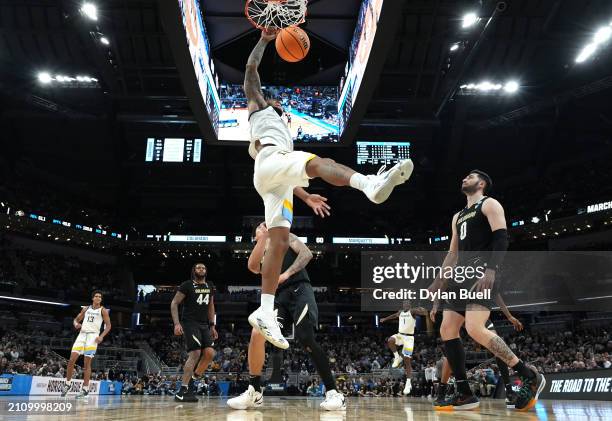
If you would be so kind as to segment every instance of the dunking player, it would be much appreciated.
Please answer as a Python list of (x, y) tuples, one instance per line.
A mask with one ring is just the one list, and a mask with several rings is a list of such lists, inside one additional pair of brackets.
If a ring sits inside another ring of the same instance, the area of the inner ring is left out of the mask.
[[(70, 389), (74, 366), (80, 355), (84, 355), (84, 377), (83, 386), (80, 393), (76, 398), (87, 398), (89, 391), (89, 383), (91, 375), (91, 364), (96, 352), (98, 344), (102, 342), (104, 338), (111, 330), (111, 325), (108, 310), (101, 306), (103, 296), (101, 291), (94, 291), (92, 294), (92, 305), (83, 308), (73, 321), (73, 325), (75, 329), (80, 331), (73, 345), (70, 358), (67, 365), (66, 383), (64, 385), (61, 396), (65, 396)], [(105, 326), (104, 331), (100, 333), (102, 323), (103, 321)]]
[[(474, 169), (463, 180), (461, 189), (467, 199), (466, 207), (454, 215), (452, 223), (452, 237), (449, 251), (443, 262), (443, 268), (452, 268), (458, 265), (475, 269), (486, 267), (483, 276), (477, 280), (467, 280), (463, 283), (454, 283), (450, 290), (459, 296), (459, 289), (481, 292), (491, 291), (494, 285), (496, 272), (503, 261), (508, 245), (506, 222), (503, 208), (498, 201), (483, 194), (492, 187), (492, 180), (486, 173)], [(523, 384), (516, 397), (515, 409), (526, 411), (533, 407), (545, 385), (545, 378), (533, 367), (527, 365), (519, 359), (499, 336), (487, 329), (486, 325), (493, 302), (489, 300), (468, 299), (468, 300), (446, 300), (440, 332), (444, 345), (446, 356), (456, 380), (457, 390), (454, 396), (438, 405), (436, 409), (453, 409), (464, 410), (478, 408), (479, 400), (473, 395), (468, 383), (465, 365), (465, 352), (460, 337), (460, 328), (464, 324), (469, 335), (518, 373)], [(430, 287), (430, 291), (442, 291), (446, 289), (446, 281), (439, 276)]]
[(412, 174), (413, 166), (411, 160), (404, 160), (385, 172), (379, 171), (378, 175), (365, 176), (332, 160), (301, 151), (294, 151), (291, 133), (282, 118), (283, 112), (278, 101), (265, 99), (261, 89), (258, 67), (268, 43), (275, 38), (277, 34), (262, 32), (261, 38), (249, 56), (246, 66), (244, 89), (248, 102), (248, 109), (250, 114), (251, 138), (249, 153), (254, 160), (254, 186), (264, 201), (266, 222), (270, 239), (262, 269), (262, 283), (261, 306), (249, 316), (249, 323), (276, 347), (286, 349), (289, 345), (281, 332), (273, 313), (274, 299), (283, 259), (289, 243), (289, 230), (293, 217), (293, 198), (294, 194), (311, 207), (318, 216), (329, 216), (329, 206), (325, 203), (327, 199), (318, 195), (309, 194), (301, 187), (308, 187), (310, 179), (320, 177), (328, 183), (337, 186), (350, 186), (362, 191), (373, 203), (382, 203), (388, 198), (395, 186), (404, 183)]
[[(197, 263), (192, 267), (191, 279), (181, 284), (171, 303), (171, 313), (174, 325), (174, 334), (178, 336), (182, 335), (188, 354), (188, 358), (184, 365), (181, 389), (175, 395), (175, 400), (182, 402), (198, 402), (192, 387), (195, 380), (202, 375), (214, 357), (215, 353), (213, 345), (218, 336), (215, 326), (214, 285), (207, 280), (207, 267), (202, 263)], [(181, 321), (179, 321), (178, 306), (183, 302), (183, 308)], [(195, 377), (191, 376), (195, 367)]]
[[(310, 356), (326, 388), (326, 398), (320, 405), (323, 410), (334, 411), (346, 409), (344, 396), (337, 391), (335, 380), (331, 372), (328, 358), (315, 339), (315, 330), (318, 320), (318, 309), (309, 276), (305, 269), (312, 257), (312, 253), (305, 244), (301, 242), (297, 236), (289, 234), (289, 248), (282, 263), (282, 272), (278, 281), (278, 292), (275, 301), (279, 319), (288, 325), (295, 324), (295, 337)], [(228, 401), (228, 405), (235, 409), (246, 409), (260, 406), (263, 401), (263, 393), (261, 387), (261, 374), (264, 363), (265, 353), (265, 339), (257, 330), (253, 329), (249, 346), (248, 357), (250, 380), (248, 389), (241, 395)], [(253, 273), (260, 273), (262, 260), (266, 251), (266, 244), (270, 235), (264, 222), (256, 228), (256, 238), (257, 242), (249, 258), (248, 267)]]
[[(412, 372), (411, 361), (414, 350), (414, 333), (416, 322), (415, 315), (427, 315), (427, 311), (422, 308), (410, 308), (410, 302), (407, 300), (403, 300), (403, 309), (380, 320), (380, 324), (390, 320), (399, 318), (399, 324), (398, 333), (388, 338), (387, 342), (389, 349), (394, 353), (394, 359), (392, 363), (392, 368), (398, 368), (403, 360), (406, 376), (405, 387), (403, 391), (403, 395), (408, 395), (411, 390), (411, 380)], [(402, 346), (402, 357), (397, 350), (397, 346)]]
[[(512, 409), (515, 407), (516, 395), (513, 390), (510, 382), (508, 365), (499, 357), (495, 357), (497, 365), (499, 369), (506, 393), (506, 402), (507, 408)], [(437, 397), (433, 404), (436, 407), (441, 406), (446, 398), (448, 388), (448, 384), (451, 374), (451, 369), (447, 358), (443, 356), (443, 364), (440, 382), (437, 392)], [(496, 297), (496, 302), (499, 306), (502, 312), (507, 319), (514, 327), (515, 331), (523, 331), (523, 323), (512, 315), (499, 292)], [(435, 323), (436, 314), (438, 307), (437, 301), (430, 313), (431, 320)], [(490, 319), (486, 324), (487, 328), (493, 333), (497, 335), (494, 324)]]

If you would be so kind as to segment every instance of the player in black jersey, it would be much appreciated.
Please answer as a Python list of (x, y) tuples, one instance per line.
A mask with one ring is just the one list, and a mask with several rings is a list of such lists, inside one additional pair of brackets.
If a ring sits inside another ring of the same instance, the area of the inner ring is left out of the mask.
[[(476, 268), (472, 273), (482, 273), (480, 278), (466, 281), (460, 284), (456, 281), (448, 291), (458, 293), (460, 289), (485, 293), (484, 300), (470, 297), (464, 300), (458, 300), (451, 297), (444, 303), (443, 319), (440, 331), (444, 344), (445, 354), (456, 380), (457, 390), (453, 397), (437, 405), (435, 409), (473, 409), (479, 407), (479, 402), (469, 387), (465, 365), (465, 352), (460, 337), (460, 329), (464, 324), (469, 335), (477, 342), (484, 346), (518, 373), (523, 384), (516, 397), (515, 406), (516, 410), (528, 410), (534, 406), (546, 383), (544, 377), (534, 367), (525, 365), (512, 351), (499, 336), (487, 329), (486, 325), (493, 302), (489, 297), (497, 295), (491, 292), (495, 284), (496, 272), (503, 261), (508, 245), (507, 231), (504, 209), (498, 201), (483, 194), (492, 187), (492, 180), (486, 173), (474, 169), (463, 180), (461, 189), (467, 199), (466, 207), (454, 215), (452, 223), (452, 236), (449, 251), (443, 263), (443, 268), (453, 268), (459, 266)], [(445, 278), (439, 277), (430, 287), (430, 291), (438, 292), (445, 291), (447, 287)], [(477, 270), (487, 268), (482, 272)]]
[[(180, 285), (171, 304), (171, 312), (174, 325), (174, 334), (183, 337), (188, 354), (188, 358), (184, 365), (181, 389), (175, 394), (175, 400), (182, 402), (198, 402), (192, 389), (194, 367), (198, 366), (195, 371), (196, 377), (202, 375), (214, 357), (213, 341), (218, 338), (215, 326), (214, 285), (206, 279), (207, 269), (203, 263), (197, 263), (192, 267), (191, 280), (185, 282)], [(181, 321), (179, 321), (178, 305), (183, 304)]]
[[(337, 391), (335, 380), (331, 372), (328, 358), (325, 354), (315, 338), (315, 330), (318, 323), (318, 309), (308, 273), (305, 268), (312, 258), (312, 253), (304, 243), (294, 234), (289, 235), (289, 247), (284, 257), (274, 305), (278, 320), (286, 326), (295, 325), (295, 337), (310, 356), (326, 388), (326, 397), (320, 406), (323, 410), (334, 411), (346, 409), (344, 396)], [(250, 380), (248, 389), (241, 395), (228, 401), (228, 405), (235, 409), (247, 409), (260, 406), (263, 402), (263, 393), (261, 387), (261, 377), (265, 356), (265, 337), (253, 328), (248, 351), (248, 357)], [(262, 223), (257, 227), (255, 235), (257, 242), (249, 258), (248, 269), (254, 273), (260, 273), (269, 236), (266, 224)]]

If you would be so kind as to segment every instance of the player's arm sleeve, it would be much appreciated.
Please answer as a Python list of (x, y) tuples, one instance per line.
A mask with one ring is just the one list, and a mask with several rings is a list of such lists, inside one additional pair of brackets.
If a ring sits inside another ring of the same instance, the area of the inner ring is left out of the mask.
[(497, 270), (504, 260), (509, 245), (506, 221), (503, 207), (501, 205), (496, 199), (489, 199), (484, 204), (482, 210), (484, 214), (487, 218), (492, 231), (491, 254), (487, 262), (487, 268)]

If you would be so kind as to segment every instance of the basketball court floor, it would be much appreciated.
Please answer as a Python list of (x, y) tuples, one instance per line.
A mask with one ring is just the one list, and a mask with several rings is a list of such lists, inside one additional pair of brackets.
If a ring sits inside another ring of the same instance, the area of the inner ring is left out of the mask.
[[(434, 412), (430, 401), (424, 398), (380, 398), (372, 397), (347, 399), (347, 412), (328, 412), (319, 410), (320, 398), (282, 397), (266, 397), (263, 406), (256, 410), (242, 411), (233, 410), (225, 404), (226, 399), (214, 398), (200, 398), (200, 402), (193, 404), (184, 404), (176, 403), (171, 396), (91, 396), (87, 402), (77, 401), (73, 398), (68, 400), (76, 405), (74, 413), (68, 415), (22, 416), (7, 416), (6, 404), (17, 398), (5, 397), (0, 398), (1, 410), (0, 420), (16, 420), (33, 419), (94, 421), (101, 420), (142, 421), (161, 420), (190, 420), (257, 421), (309, 421), (313, 420), (330, 421), (356, 420), (371, 421), (466, 420), (539, 420), (543, 421), (560, 420), (612, 420), (612, 402), (565, 400), (540, 400), (534, 409), (525, 413), (507, 410), (502, 400), (482, 400), (480, 409), (476, 411)], [(57, 401), (60, 397), (46, 397), (46, 401)], [(31, 397), (31, 401), (44, 399), (42, 397)]]

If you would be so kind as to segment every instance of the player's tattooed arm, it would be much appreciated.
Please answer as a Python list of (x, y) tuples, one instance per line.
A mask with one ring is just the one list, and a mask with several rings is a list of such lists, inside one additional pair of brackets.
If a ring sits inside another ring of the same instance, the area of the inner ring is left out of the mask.
[(178, 307), (180, 303), (184, 300), (185, 296), (186, 295), (179, 291), (177, 291), (171, 303), (171, 314), (174, 325), (179, 325), (180, 323), (178, 311)]
[(294, 274), (305, 268), (310, 261), (313, 257), (312, 253), (304, 243), (294, 234), (290, 233), (289, 236), (289, 247), (298, 255), (294, 261), (281, 276), (287, 279)]
[(262, 36), (250, 54), (246, 65), (244, 85), (243, 88), (248, 101), (248, 109), (250, 113), (266, 107), (267, 105), (262, 91), (260, 77), (258, 72), (258, 68), (266, 48), (269, 42), (274, 39), (275, 35), (268, 35), (262, 32)]
[(488, 344), (487, 347), (495, 356), (499, 358), (507, 364), (509, 365), (515, 356), (513, 352), (504, 341), (499, 336), (495, 335), (491, 339)]

